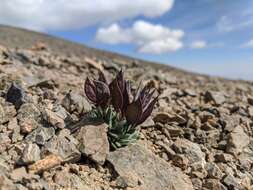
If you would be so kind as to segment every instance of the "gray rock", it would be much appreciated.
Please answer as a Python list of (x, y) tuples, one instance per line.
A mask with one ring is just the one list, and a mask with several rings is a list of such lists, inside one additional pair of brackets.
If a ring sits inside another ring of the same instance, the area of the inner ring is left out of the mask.
[(107, 137), (107, 131), (108, 125), (103, 123), (104, 124), (92, 125), (86, 125), (81, 128), (77, 136), (78, 141), (79, 139), (79, 143), (78, 147), (81, 152), (86, 156), (90, 157), (91, 159), (99, 164), (104, 164), (107, 154), (108, 156), (109, 150), (109, 143)]
[(75, 143), (68, 139), (71, 139), (63, 136), (55, 136), (55, 137), (45, 144), (42, 150), (42, 154), (45, 155), (47, 155), (51, 153), (57, 155), (61, 157), (64, 162), (75, 162), (79, 160), (81, 156), (81, 154), (77, 148)]
[(172, 190), (180, 190), (185, 189), (190, 190), (194, 189), (190, 180), (179, 168), (171, 166), (165, 161), (161, 159), (140, 145), (136, 144), (132, 144), (124, 148), (122, 148), (110, 153), (107, 159), (114, 167), (119, 176), (124, 179), (128, 187), (135, 187), (139, 186), (140, 189), (147, 190)]
[(26, 140), (34, 142), (38, 144), (39, 145), (43, 145), (54, 136), (55, 132), (54, 128), (50, 127), (46, 128), (48, 127), (39, 127), (36, 129), (26, 137)]
[(14, 118), (10, 120), (8, 124), (8, 128), (7, 126), (8, 130), (10, 130), (12, 132), (11, 137), (12, 143), (15, 143), (23, 139), (23, 137), (20, 133), (20, 127), (17, 122), (17, 120), (18, 119)]
[(232, 189), (243, 190), (246, 188), (243, 188), (240, 184), (239, 180), (232, 176), (232, 175), (228, 175), (223, 179), (223, 183), (229, 188), (227, 189)]
[(69, 112), (71, 113), (76, 112), (79, 114), (89, 112), (91, 110), (91, 106), (89, 102), (82, 96), (71, 91), (70, 92), (66, 94), (66, 95), (62, 101), (62, 104), (65, 109)]
[(240, 126), (235, 127), (234, 129), (229, 135), (227, 146), (226, 148), (227, 152), (234, 154), (238, 154), (242, 152), (244, 147), (245, 147), (249, 144), (250, 140), (250, 139), (246, 133), (244, 131), (243, 127), (239, 125)]
[(224, 103), (226, 100), (226, 99), (223, 93), (219, 92), (212, 91), (208, 91), (205, 93), (205, 97), (206, 101), (213, 101), (216, 105), (220, 105)]
[(29, 142), (30, 143), (27, 143), (23, 151), (22, 157), (21, 158), (21, 162), (25, 164), (31, 164), (39, 160), (40, 160), (41, 156), (40, 158), (40, 147), (39, 149), (38, 145), (34, 144)]
[(218, 166), (216, 164), (212, 163), (207, 163), (206, 166), (206, 170), (208, 174), (208, 177), (212, 178), (221, 179), (223, 174), (222, 173)]
[(209, 189), (212, 190), (227, 190), (227, 187), (226, 187), (222, 184), (216, 179), (207, 179), (207, 180), (204, 184), (203, 186), (209, 190)]
[(9, 145), (10, 147), (11, 141), (11, 140), (8, 135), (7, 133), (0, 133), (0, 153), (5, 151), (6, 150)]
[(0, 98), (0, 124), (3, 124), (7, 122), (13, 118), (16, 114), (16, 110), (14, 106), (9, 103), (5, 102), (5, 101), (1, 96)]
[(183, 154), (188, 158), (189, 162), (190, 165), (195, 163), (200, 162), (204, 167), (205, 163), (205, 155), (201, 150), (199, 145), (190, 141), (186, 139), (180, 139), (182, 138), (178, 139), (177, 139), (172, 146), (175, 152), (179, 154)]
[(65, 124), (64, 119), (66, 118), (63, 118), (55, 112), (52, 111), (48, 109), (45, 109), (44, 113), (43, 111), (43, 117), (48, 123), (57, 128), (63, 129), (65, 126)]
[(12, 103), (15, 107), (16, 109), (20, 109), (19, 108), (22, 104), (26, 102), (26, 94), (24, 89), (20, 86), (15, 83), (12, 83), (11, 87), (9, 88), (7, 92), (6, 99), (7, 101)]
[(34, 104), (30, 103), (26, 103), (22, 105), (18, 111), (17, 119), (20, 121), (21, 121), (25, 119), (33, 119), (38, 122), (41, 120), (41, 113), (40, 111)]

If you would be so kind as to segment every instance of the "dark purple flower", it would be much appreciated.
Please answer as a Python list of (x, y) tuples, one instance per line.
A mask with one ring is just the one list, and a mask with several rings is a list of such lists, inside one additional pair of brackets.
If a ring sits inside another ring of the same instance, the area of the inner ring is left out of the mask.
[(130, 87), (130, 83), (124, 79), (123, 73), (121, 70), (117, 75), (115, 79), (111, 82), (109, 86), (111, 95), (111, 102), (115, 110), (121, 112), (121, 114), (124, 114), (128, 105), (130, 101), (130, 94), (129, 94), (131, 90)]
[(108, 106), (110, 98), (110, 92), (109, 88), (107, 84), (99, 80), (95, 80), (91, 81), (88, 77), (85, 82), (84, 87), (85, 93), (87, 97), (95, 106), (99, 106), (103, 108), (104, 108), (107, 106)]
[(154, 92), (155, 94), (155, 89), (152, 90), (152, 89), (147, 86), (146, 86), (141, 90), (137, 90), (140, 92), (137, 92), (132, 103), (128, 105), (126, 111), (125, 116), (128, 123), (134, 126), (138, 125), (144, 122), (150, 115), (151, 114), (155, 104), (157, 102), (158, 96), (154, 98), (153, 99)]

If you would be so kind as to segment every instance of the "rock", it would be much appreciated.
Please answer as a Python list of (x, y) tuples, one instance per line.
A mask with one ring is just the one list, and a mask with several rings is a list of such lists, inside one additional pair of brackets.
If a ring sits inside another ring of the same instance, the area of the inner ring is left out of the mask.
[(227, 189), (232, 189), (243, 190), (245, 189), (241, 186), (239, 181), (237, 180), (239, 179), (237, 179), (231, 175), (227, 175), (223, 180), (223, 183), (229, 188)]
[(36, 162), (28, 167), (30, 173), (40, 173), (56, 166), (61, 164), (63, 162), (60, 156), (55, 155), (51, 154), (53, 155), (49, 155), (44, 158), (43, 159)]
[(204, 183), (203, 187), (204, 187), (211, 190), (227, 190), (227, 187), (226, 187), (217, 180), (215, 179), (206, 179), (208, 180)]
[(7, 133), (0, 133), (0, 153), (5, 151), (6, 150), (9, 145), (10, 147), (11, 141), (11, 140), (8, 135)]
[(248, 101), (249, 104), (253, 106), (253, 97), (248, 97), (247, 101)]
[(0, 98), (0, 124), (3, 124), (7, 122), (13, 118), (16, 114), (16, 110), (14, 106), (9, 103), (5, 102), (5, 101), (1, 96)]
[(11, 137), (12, 143), (15, 143), (22, 140), (23, 138), (23, 137), (20, 133), (20, 126), (19, 126), (16, 118), (13, 118), (13, 119), (9, 121), (8, 126), (8, 130), (12, 131)]
[(199, 145), (188, 140), (179, 138), (175, 141), (172, 146), (174, 151), (179, 154), (183, 154), (189, 161), (189, 163), (190, 165), (195, 163), (200, 162), (204, 167), (205, 163), (205, 155), (201, 150)]
[(30, 133), (40, 125), (33, 119), (25, 118), (23, 118), (20, 122), (19, 120), (20, 129), (21, 133), (25, 134), (29, 134)]
[(146, 121), (141, 124), (140, 125), (141, 128), (146, 128), (154, 126), (155, 124), (152, 118), (150, 117), (149, 117), (145, 120)]
[(232, 162), (233, 160), (233, 156), (229, 154), (223, 153), (217, 153), (216, 155), (215, 153), (214, 159), (215, 157), (215, 162), (224, 162), (222, 163)]
[(15, 186), (11, 180), (9, 179), (4, 175), (1, 175), (0, 173), (0, 189), (3, 190), (15, 190)]
[(240, 125), (240, 117), (237, 115), (231, 115), (221, 114), (220, 121), (223, 126), (224, 126), (224, 130), (231, 132), (236, 126)]
[(192, 183), (194, 187), (194, 189), (198, 189), (198, 190), (202, 189), (202, 180), (197, 178), (191, 178)]
[(39, 160), (40, 160), (40, 147), (39, 149), (38, 145), (34, 144), (29, 142), (30, 143), (27, 143), (23, 151), (22, 157), (21, 158), (21, 162), (25, 164), (31, 164)]
[(139, 144), (133, 144), (123, 148), (122, 148), (110, 153), (107, 159), (114, 167), (119, 176), (123, 178), (127, 184), (128, 187), (137, 187), (144, 190), (169, 190), (171, 189), (176, 190), (180, 190), (185, 189), (189, 190), (194, 189), (190, 180), (179, 168), (171, 166), (165, 161), (156, 156), (152, 153), (147, 150)]
[(212, 163), (207, 163), (205, 169), (206, 167), (207, 174), (208, 172), (208, 177), (211, 178), (221, 179), (222, 177), (222, 173), (218, 166), (216, 164)]
[(186, 123), (186, 119), (181, 116), (177, 114), (172, 115), (168, 113), (164, 112), (159, 112), (161, 113), (157, 113), (154, 118), (153, 120), (156, 122), (159, 122), (164, 124), (169, 123), (173, 123), (173, 122), (177, 123), (182, 124)]
[(159, 112), (161, 113), (157, 113), (153, 119), (156, 123), (157, 122), (164, 123), (164, 124), (172, 121), (173, 120), (173, 116), (165, 112)]
[(53, 90), (59, 86), (54, 80), (46, 80), (41, 82), (40, 82), (35, 85), (37, 87), (49, 89), (52, 89)]
[(43, 145), (54, 136), (55, 132), (54, 128), (50, 127), (46, 128), (48, 127), (39, 127), (30, 133), (30, 134), (26, 136), (26, 140), (34, 142), (38, 144), (39, 145)]
[(45, 109), (43, 116), (46, 121), (53, 126), (57, 128), (63, 129), (65, 126), (64, 118), (63, 118), (57, 114), (57, 113), (50, 110), (49, 109)]
[(183, 129), (179, 127), (175, 126), (171, 126), (169, 125), (164, 128), (169, 132), (169, 133), (171, 137), (175, 137), (182, 136), (184, 133)]
[(15, 182), (22, 182), (25, 178), (26, 180), (32, 178), (33, 176), (27, 173), (26, 169), (24, 168), (26, 167), (21, 167), (19, 168), (18, 168), (12, 171), (12, 173), (10, 175), (11, 179)]
[(68, 139), (70, 138), (59, 136), (55, 136), (55, 137), (45, 144), (42, 150), (43, 154), (43, 155), (54, 154), (60, 156), (63, 161), (66, 162), (76, 162), (80, 159), (81, 155), (81, 154), (76, 147), (76, 144), (70, 140)]
[(54, 177), (54, 182), (62, 187), (62, 188), (67, 189), (85, 190), (93, 190), (84, 183), (87, 183), (83, 180), (77, 175), (72, 173), (67, 173), (69, 172), (62, 170), (64, 171), (57, 172), (55, 176)]
[(176, 154), (176, 155), (173, 156), (172, 161), (173, 165), (174, 165), (182, 169), (183, 170), (185, 170), (188, 166), (189, 161), (188, 160), (185, 156)]
[(26, 94), (24, 89), (15, 83), (12, 83), (11, 87), (9, 88), (7, 92), (6, 99), (7, 101), (12, 103), (15, 107), (16, 109), (20, 109), (19, 108), (22, 104), (26, 102)]
[(22, 105), (18, 111), (18, 115), (17, 116), (18, 121), (21, 122), (25, 120), (29, 120), (28, 119), (31, 121), (32, 120), (38, 123), (42, 122), (41, 121), (41, 113), (40, 111), (34, 104), (30, 103), (24, 103), (26, 104), (22, 104)]
[(79, 114), (80, 114), (88, 112), (92, 109), (90, 103), (82, 96), (71, 91), (69, 92), (68, 92), (62, 101), (62, 104), (65, 109), (69, 112), (71, 113), (75, 112)]
[(212, 101), (217, 105), (219, 105), (223, 104), (226, 100), (226, 99), (223, 93), (211, 91), (207, 91), (205, 94), (205, 98), (208, 103), (208, 101)]
[(244, 131), (243, 127), (239, 125), (240, 126), (235, 127), (234, 129), (229, 135), (226, 151), (233, 154), (238, 154), (242, 152), (244, 147), (245, 147), (249, 144), (250, 140), (250, 139), (246, 133)]
[(99, 164), (103, 165), (107, 156), (109, 152), (109, 143), (107, 137), (107, 128), (108, 128), (107, 124), (101, 124), (97, 125), (86, 125), (82, 127), (81, 128), (77, 136), (78, 141), (79, 139), (79, 143), (78, 147), (81, 152), (86, 156), (90, 157), (91, 159)]
[(18, 111), (18, 113), (17, 117), (20, 121), (23, 118), (32, 118), (36, 120), (38, 119), (39, 120), (41, 115), (40, 110), (32, 103), (26, 103), (22, 105)]
[(186, 95), (194, 97), (198, 96), (197, 95), (196, 91), (193, 89), (184, 89), (183, 91)]

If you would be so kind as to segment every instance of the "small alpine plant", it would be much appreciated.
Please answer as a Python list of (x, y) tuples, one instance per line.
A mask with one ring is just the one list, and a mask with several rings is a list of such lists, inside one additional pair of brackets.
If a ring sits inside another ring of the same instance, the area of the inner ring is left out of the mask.
[(136, 141), (139, 137), (139, 131), (137, 126), (144, 122), (151, 114), (155, 104), (157, 102), (158, 96), (154, 97), (156, 89), (152, 88), (147, 85), (141, 89), (140, 84), (136, 91), (132, 92), (130, 81), (125, 80), (123, 71), (121, 70), (109, 84), (101, 71), (97, 80), (92, 80), (89, 78), (87, 78), (84, 85), (84, 89), (86, 96), (90, 102), (94, 105), (92, 110), (90, 114), (93, 119), (102, 120), (109, 125), (108, 132), (108, 138), (112, 149), (116, 149), (127, 145)]

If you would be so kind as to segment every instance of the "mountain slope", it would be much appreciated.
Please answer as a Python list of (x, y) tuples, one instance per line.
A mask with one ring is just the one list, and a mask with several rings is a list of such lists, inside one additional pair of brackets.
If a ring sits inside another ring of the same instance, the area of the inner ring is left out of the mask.
[[(166, 66), (133, 59), (128, 57), (93, 49), (42, 34), (12, 27), (0, 26), (0, 33), (0, 190), (40, 190), (47, 189), (58, 190), (62, 189), (95, 190), (191, 190), (195, 189), (208, 190), (228, 190), (233, 189), (244, 190), (253, 189), (253, 148), (253, 121), (253, 82), (229, 80), (190, 73)], [(140, 134), (138, 141), (132, 144), (114, 151), (109, 149), (107, 125), (103, 123), (87, 122), (87, 113), (92, 109), (91, 104), (85, 97), (83, 88), (85, 79), (98, 77), (101, 70), (109, 82), (122, 68), (124, 75), (133, 85), (132, 92), (136, 89), (139, 83), (146, 84), (157, 89), (159, 97), (152, 114), (147, 120), (138, 127)]]

